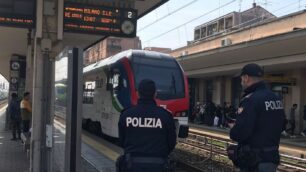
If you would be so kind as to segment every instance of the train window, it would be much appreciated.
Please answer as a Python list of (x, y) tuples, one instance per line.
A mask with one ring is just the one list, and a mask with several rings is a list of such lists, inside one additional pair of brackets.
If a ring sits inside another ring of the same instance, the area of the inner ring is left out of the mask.
[(99, 77), (97, 77), (95, 81), (95, 84), (96, 88), (102, 88), (103, 86), (103, 79), (101, 78), (100, 80)]
[(95, 82), (85, 82), (84, 86), (82, 87), (84, 87), (83, 94), (83, 104), (93, 104), (94, 91), (95, 87)]
[(177, 63), (173, 60), (165, 60), (145, 58), (134, 57), (133, 69), (135, 77), (136, 83), (134, 83), (138, 86), (141, 80), (149, 78), (155, 82), (157, 89), (157, 98), (164, 100), (179, 98), (185, 97), (184, 89), (185, 91), (184, 84), (184, 80), (182, 72), (180, 68)]
[(112, 89), (114, 91), (118, 91), (121, 87), (123, 85), (122, 81), (123, 82), (121, 77), (120, 74), (119, 70), (115, 69), (111, 72), (110, 76), (108, 76), (107, 90), (111, 90)]
[(119, 81), (120, 75), (121, 74), (117, 73), (113, 75), (113, 80), (112, 78), (113, 86), (114, 89), (118, 87), (119, 85)]

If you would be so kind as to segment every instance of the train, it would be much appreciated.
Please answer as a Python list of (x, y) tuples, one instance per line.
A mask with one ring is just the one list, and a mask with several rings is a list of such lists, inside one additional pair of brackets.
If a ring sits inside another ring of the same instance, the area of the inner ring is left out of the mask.
[(0, 101), (5, 100), (8, 98), (8, 90), (6, 89), (0, 89)]
[(175, 58), (169, 55), (157, 52), (142, 50), (126, 50), (115, 55), (97, 62), (88, 66), (83, 69), (83, 108), (82, 127), (94, 133), (108, 136), (112, 138), (118, 138), (118, 124), (120, 113), (124, 109), (137, 104), (137, 87), (141, 80), (146, 79), (150, 79), (155, 82), (157, 91), (155, 99), (158, 105), (166, 109), (173, 115), (175, 122), (177, 128), (188, 125), (188, 118), (187, 113), (189, 106), (189, 95), (187, 79), (182, 68)]

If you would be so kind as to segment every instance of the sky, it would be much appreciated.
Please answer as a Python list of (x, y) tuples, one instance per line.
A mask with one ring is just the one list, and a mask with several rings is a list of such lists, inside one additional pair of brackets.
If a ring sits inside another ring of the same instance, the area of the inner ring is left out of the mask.
[(162, 47), (174, 49), (188, 45), (187, 42), (193, 40), (193, 36), (194, 28), (197, 26), (229, 13), (235, 11), (237, 12), (246, 10), (252, 7), (254, 2), (278, 17), (283, 16), (298, 11), (306, 9), (306, 0), (215, 0), (211, 1), (205, 0), (169, 0), (169, 1), (155, 10), (138, 20), (137, 27), (137, 35), (141, 39), (143, 48), (146, 47)]

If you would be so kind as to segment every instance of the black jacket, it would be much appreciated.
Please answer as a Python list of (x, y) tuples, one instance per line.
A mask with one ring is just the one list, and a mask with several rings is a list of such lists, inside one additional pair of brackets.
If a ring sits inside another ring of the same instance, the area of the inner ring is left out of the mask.
[(21, 120), (20, 104), (20, 102), (16, 99), (12, 99), (10, 103), (9, 102), (8, 110), (10, 117), (11, 120), (19, 120), (17, 121)]
[(138, 99), (138, 105), (125, 110), (121, 114), (119, 121), (119, 137), (120, 143), (124, 150), (125, 154), (129, 153), (133, 156), (140, 156), (159, 157), (166, 158), (169, 154), (174, 149), (176, 142), (176, 137), (175, 126), (174, 121), (172, 116), (169, 112), (162, 108), (157, 106), (154, 100)]
[[(285, 115), (281, 99), (268, 89), (266, 87), (264, 82), (260, 82), (251, 86), (245, 90), (245, 93), (237, 111), (237, 118), (236, 122), (234, 126), (230, 131), (230, 138), (235, 141), (236, 141), (241, 145), (248, 145), (258, 150), (269, 149), (274, 147), (278, 148), (280, 142), (280, 138), (283, 127), (283, 124), (285, 119)], [(278, 150), (266, 151), (260, 151), (259, 155), (263, 162), (268, 162), (279, 163), (279, 154)]]

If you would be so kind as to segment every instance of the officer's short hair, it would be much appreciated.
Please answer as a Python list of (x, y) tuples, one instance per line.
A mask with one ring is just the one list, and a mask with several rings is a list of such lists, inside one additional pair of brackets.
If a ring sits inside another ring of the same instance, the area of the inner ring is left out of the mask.
[(139, 83), (138, 90), (138, 91), (140, 98), (154, 98), (155, 93), (156, 91), (156, 87), (154, 81), (153, 81), (149, 79), (144, 79)]
[(293, 103), (293, 107), (297, 107), (297, 106), (296, 102), (294, 105)]

